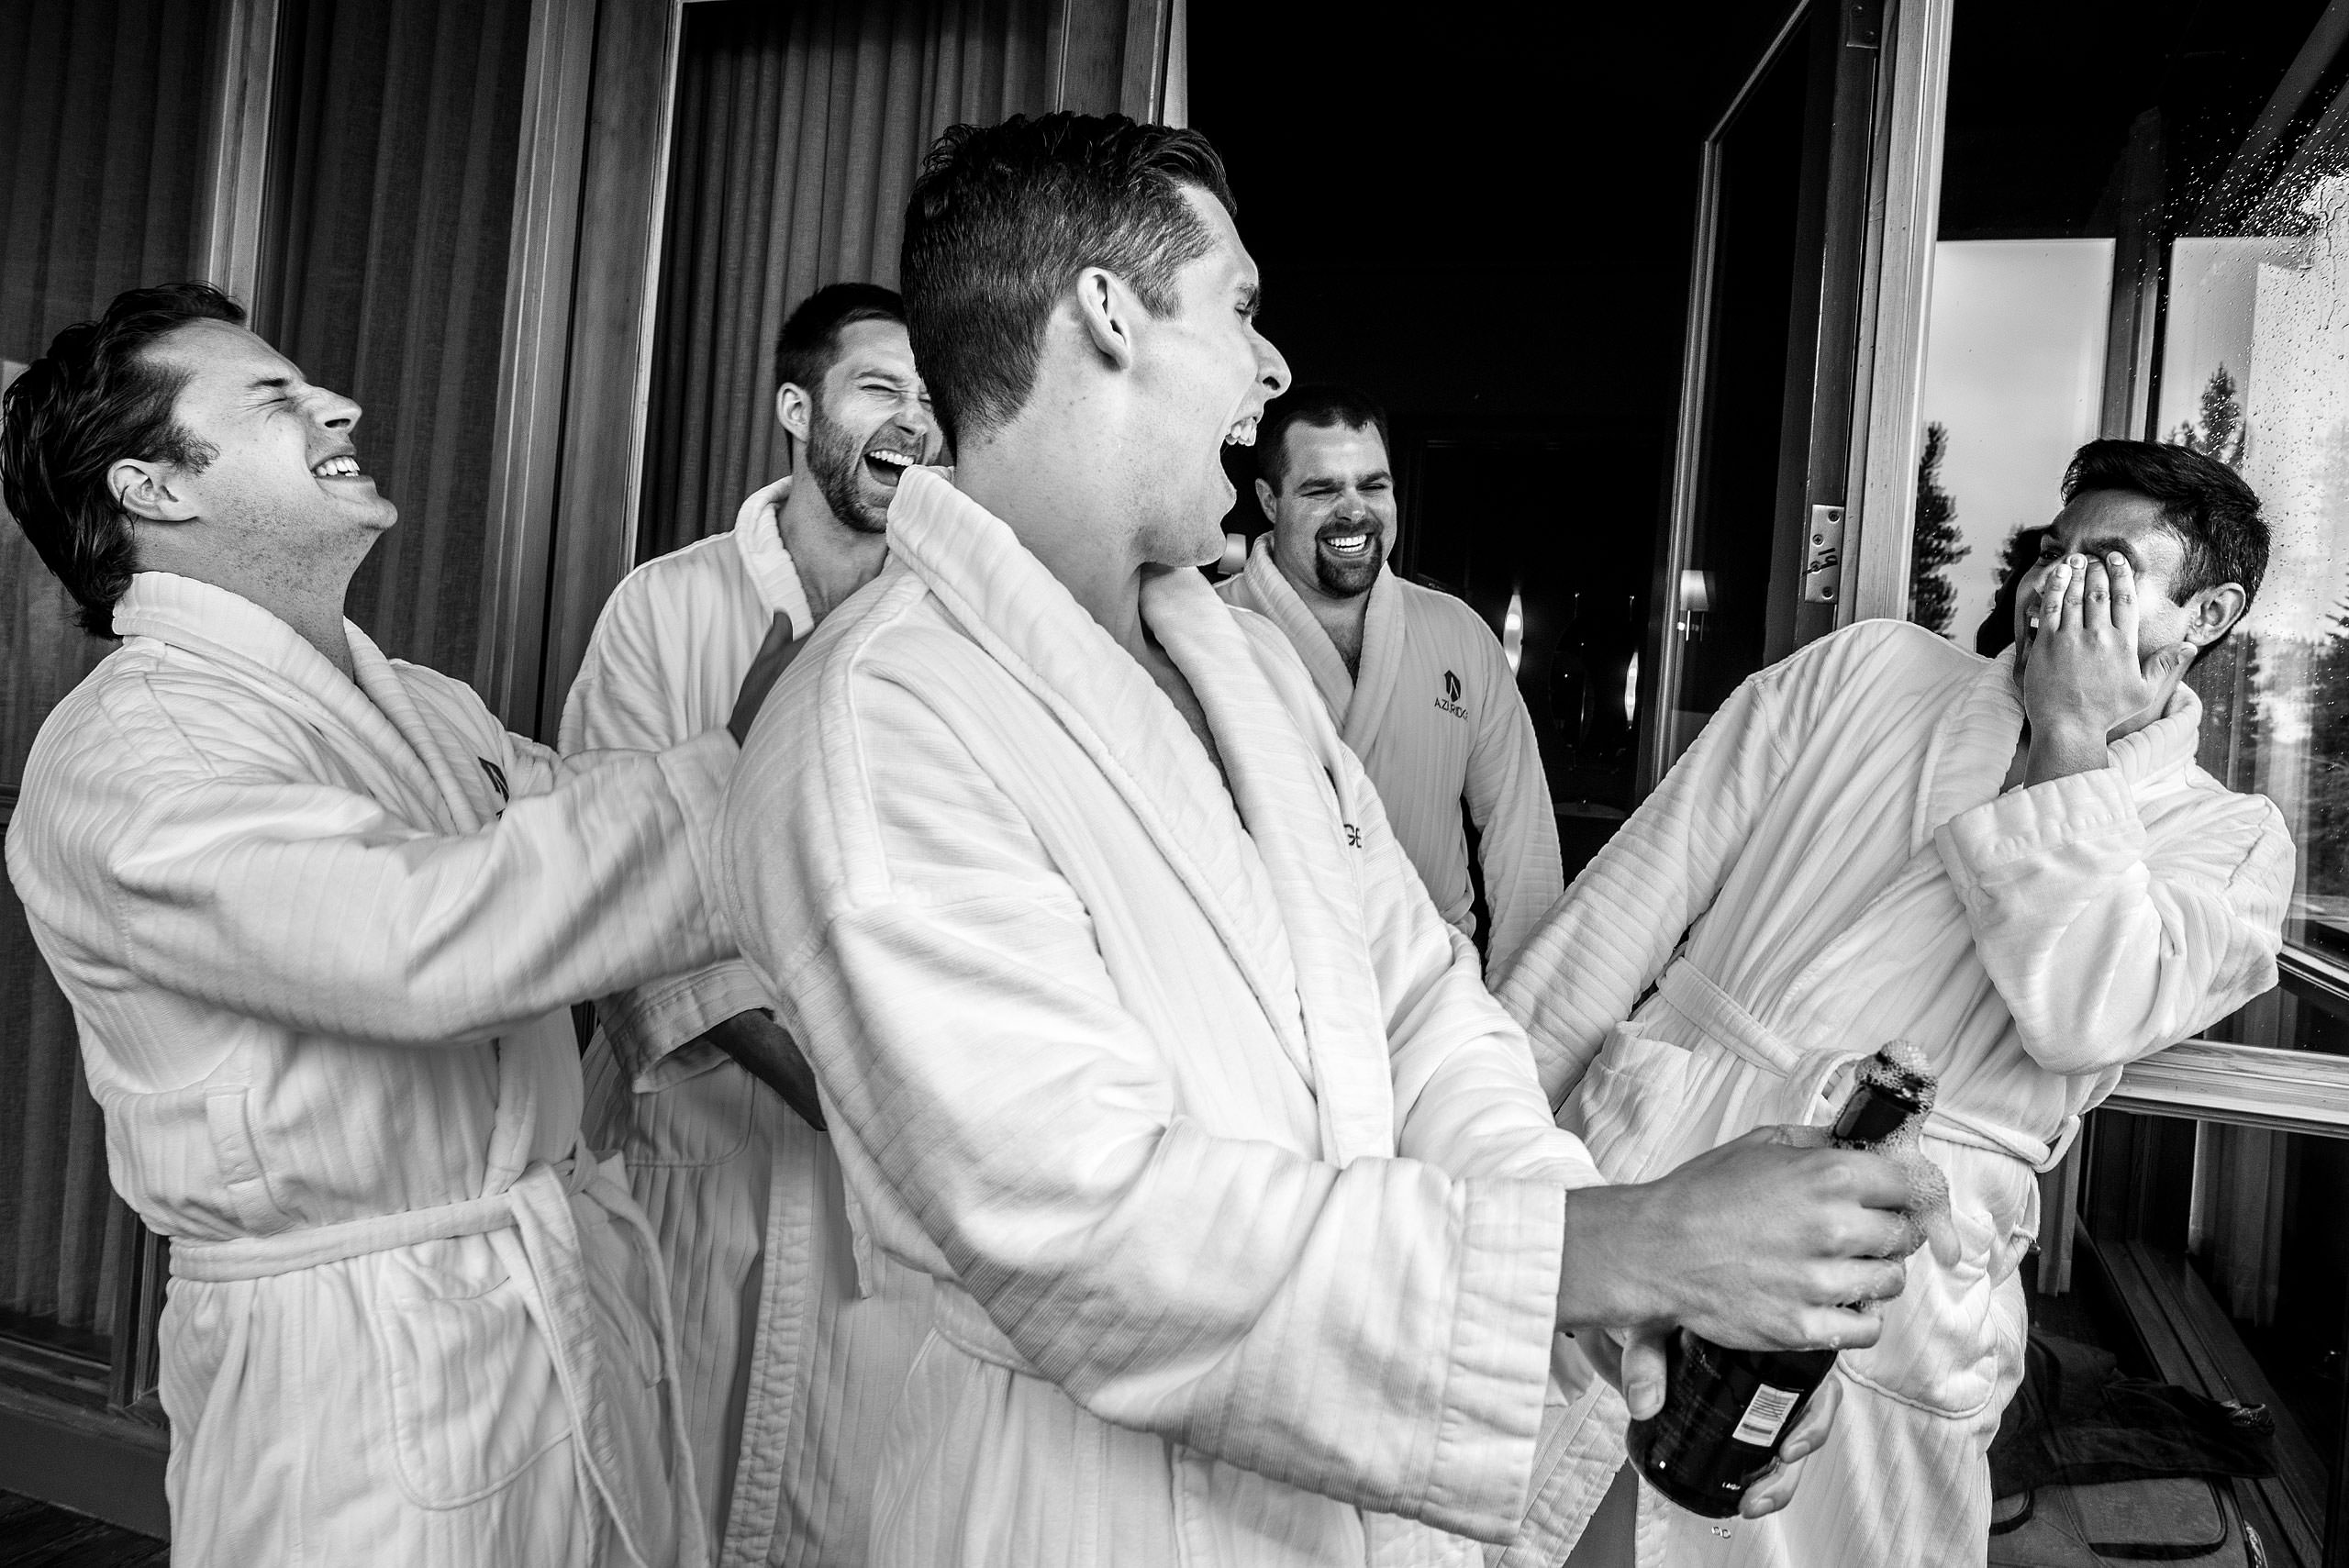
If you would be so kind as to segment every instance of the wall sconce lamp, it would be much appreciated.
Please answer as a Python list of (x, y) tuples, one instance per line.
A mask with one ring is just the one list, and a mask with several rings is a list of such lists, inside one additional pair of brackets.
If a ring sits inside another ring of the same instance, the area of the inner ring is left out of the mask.
[(1703, 640), (1705, 617), (1712, 607), (1713, 574), (1701, 570), (1685, 569), (1680, 573), (1678, 632), (1685, 643)]

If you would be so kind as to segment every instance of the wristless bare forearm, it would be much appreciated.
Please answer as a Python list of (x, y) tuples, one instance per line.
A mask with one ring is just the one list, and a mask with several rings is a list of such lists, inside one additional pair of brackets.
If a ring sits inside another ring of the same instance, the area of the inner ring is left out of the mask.
[(813, 1073), (791, 1036), (763, 1012), (749, 1011), (729, 1018), (707, 1031), (704, 1037), (780, 1095), (808, 1126), (822, 1131), (826, 1126)]

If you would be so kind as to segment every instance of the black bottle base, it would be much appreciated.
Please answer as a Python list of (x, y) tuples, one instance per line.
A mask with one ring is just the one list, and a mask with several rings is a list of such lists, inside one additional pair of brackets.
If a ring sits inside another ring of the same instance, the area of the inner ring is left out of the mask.
[(1700, 1517), (1720, 1519), (1737, 1516), (1746, 1483), (1725, 1484), (1684, 1475), (1654, 1463), (1641, 1443), (1632, 1442), (1631, 1457), (1643, 1481), (1677, 1507)]

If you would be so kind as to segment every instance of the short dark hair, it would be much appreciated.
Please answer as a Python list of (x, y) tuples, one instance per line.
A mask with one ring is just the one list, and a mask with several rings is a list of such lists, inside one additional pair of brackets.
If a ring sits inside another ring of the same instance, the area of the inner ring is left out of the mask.
[(2185, 447), (2142, 440), (2107, 439), (2091, 441), (2077, 450), (2065, 473), (2061, 492), (2066, 504), (2090, 491), (2114, 491), (2139, 495), (2160, 504), (2163, 522), (2180, 537), (2185, 555), (2171, 590), (2180, 604), (2199, 592), (2230, 583), (2241, 584), (2248, 603), (2258, 592), (2269, 557), (2269, 531), (2257, 494), (2224, 462)]
[(1186, 202), (1183, 187), (1198, 186), (1236, 214), (1223, 162), (1209, 142), (1196, 131), (1063, 111), (1034, 118), (1019, 115), (994, 127), (954, 126), (932, 147), (915, 184), (907, 214), (901, 267), (912, 344), (949, 439), (1008, 423), (1031, 393), (1051, 313), (1079, 271), (1097, 265), (1121, 277), (1153, 315), (1174, 308), (1176, 272), (1209, 250), (1214, 238)]
[(74, 323), (60, 332), (0, 399), (0, 496), (42, 559), (80, 605), (79, 623), (94, 636), (112, 637), (112, 612), (138, 567), (131, 528), (106, 481), (116, 462), (132, 458), (199, 470), (217, 457), (216, 450), (193, 437), (173, 417), (174, 404), (190, 373), (159, 364), (146, 352), (156, 341), (183, 326), (206, 319), (242, 324), (245, 309), (206, 283), (185, 283), (128, 291), (115, 296), (98, 320)]
[(841, 332), (850, 326), (865, 320), (886, 320), (904, 326), (907, 319), (904, 302), (896, 292), (870, 283), (841, 282), (818, 289), (791, 312), (776, 338), (776, 384), (797, 384), (812, 396), (818, 394), (823, 377), (840, 356)]
[(1256, 444), (1258, 473), (1277, 493), (1285, 481), (1286, 432), (1299, 423), (1317, 428), (1375, 429), (1383, 447), (1392, 450), (1386, 411), (1374, 400), (1354, 387), (1325, 383), (1297, 388), (1274, 402), (1261, 426)]

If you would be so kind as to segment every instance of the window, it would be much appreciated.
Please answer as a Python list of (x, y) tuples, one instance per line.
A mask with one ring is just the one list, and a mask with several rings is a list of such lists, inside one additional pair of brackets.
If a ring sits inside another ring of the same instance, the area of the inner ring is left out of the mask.
[(2188, 1043), (2133, 1068), (2048, 1189), (2037, 1279), (2051, 1318), (2097, 1323), (2132, 1370), (2276, 1409), (2281, 1474), (2235, 1489), (2273, 1563), (2345, 1562), (2343, 1326), (2349, 1239), (2338, 1222), (2349, 1193), (2349, 12), (2313, 1), (2246, 7), (1940, 0), (1951, 24), (1938, 212), (1919, 409), (1908, 575), (1909, 617), (1985, 652), (2007, 640), (1983, 623), (2016, 534), (2052, 518), (2069, 451), (2098, 434), (2186, 443), (2233, 465), (2264, 498), (2274, 539), (2269, 572), (2243, 627), (2188, 677), (2205, 706), (2200, 762), (2232, 788), (2266, 794), (2284, 811), (2300, 851), (2282, 986)]

